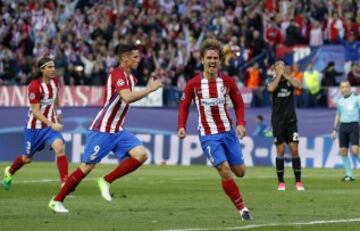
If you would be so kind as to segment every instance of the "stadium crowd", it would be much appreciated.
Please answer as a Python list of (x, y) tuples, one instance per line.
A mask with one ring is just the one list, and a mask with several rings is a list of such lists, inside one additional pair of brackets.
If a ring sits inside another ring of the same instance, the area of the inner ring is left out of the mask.
[[(44, 56), (53, 57), (64, 85), (104, 85), (108, 71), (118, 63), (113, 48), (120, 42), (133, 42), (141, 47), (143, 57), (137, 71), (138, 85), (146, 85), (148, 78), (152, 76), (163, 79), (166, 86), (166, 100), (173, 102), (177, 101), (178, 91), (182, 91), (187, 80), (201, 69), (199, 46), (205, 37), (215, 37), (223, 42), (225, 55), (223, 70), (236, 79), (239, 85), (253, 89), (261, 105), (261, 93), (270, 68), (275, 60), (276, 47), (280, 45), (292, 46), (302, 44), (314, 47), (329, 43), (334, 44), (342, 44), (350, 51), (347, 60), (352, 61), (359, 60), (358, 54), (360, 33), (360, 0), (350, 0), (313, 1), (307, 0), (216, 0), (212, 1), (200, 0), (113, 0), (0, 0), (1, 15), (0, 20), (0, 85), (27, 85), (33, 75), (37, 60)], [(319, 86), (312, 86), (314, 81), (306, 82), (305, 78), (307, 70), (300, 70), (295, 66), (292, 71), (303, 83), (305, 89), (311, 98), (317, 98), (321, 87), (336, 85), (336, 82), (328, 81), (327, 76), (339, 75), (328, 69), (334, 64), (330, 63), (325, 70), (315, 70), (319, 73)], [(349, 77), (357, 86), (360, 82), (360, 66), (354, 62)]]

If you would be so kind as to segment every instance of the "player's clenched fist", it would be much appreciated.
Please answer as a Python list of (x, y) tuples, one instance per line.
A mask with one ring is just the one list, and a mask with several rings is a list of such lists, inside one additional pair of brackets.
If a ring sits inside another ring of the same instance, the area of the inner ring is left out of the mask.
[(63, 129), (63, 125), (58, 123), (51, 123), (50, 127), (55, 131), (59, 132)]
[(237, 130), (237, 134), (239, 137), (241, 139), (246, 136), (246, 128), (244, 126), (240, 125), (238, 125), (236, 129)]
[(186, 132), (184, 128), (179, 128), (177, 134), (180, 139), (181, 139), (185, 138), (186, 134)]
[(161, 87), (162, 87), (162, 82), (160, 80), (156, 80), (152, 78), (149, 80), (148, 86), (151, 91), (155, 91)]

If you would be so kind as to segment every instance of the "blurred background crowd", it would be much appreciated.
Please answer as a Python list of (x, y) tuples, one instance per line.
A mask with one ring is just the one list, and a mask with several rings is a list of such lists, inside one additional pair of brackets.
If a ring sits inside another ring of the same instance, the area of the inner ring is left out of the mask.
[(324, 87), (338, 86), (338, 77), (349, 79), (353, 85), (360, 86), (359, 42), (360, 30), (360, 0), (211, 0), (32, 0), (0, 0), (0, 85), (27, 85), (36, 70), (36, 61), (43, 56), (54, 57), (61, 79), (65, 85), (103, 85), (107, 77), (107, 73), (119, 63), (113, 49), (120, 42), (128, 42), (135, 43), (141, 47), (142, 58), (136, 74), (139, 85), (145, 85), (150, 77), (162, 78), (166, 86), (164, 92), (164, 103), (169, 106), (176, 105), (180, 94), (189, 78), (201, 70), (199, 50), (202, 41), (209, 37), (215, 37), (223, 43), (225, 56), (224, 60), (223, 71), (235, 78), (240, 87), (246, 87), (252, 90), (254, 94), (253, 106), (265, 106), (269, 104), (264, 87), (265, 80), (271, 73), (271, 67), (276, 59), (276, 52), (279, 46), (289, 46), (304, 45), (313, 48), (320, 47), (326, 44), (342, 44), (347, 52), (346, 60), (350, 66), (342, 72), (335, 70), (335, 62), (329, 62), (324, 70), (316, 70), (311, 62), (304, 67), (296, 64), (289, 66), (289, 72), (303, 83), (304, 89), (295, 92), (298, 106), (326, 106)]

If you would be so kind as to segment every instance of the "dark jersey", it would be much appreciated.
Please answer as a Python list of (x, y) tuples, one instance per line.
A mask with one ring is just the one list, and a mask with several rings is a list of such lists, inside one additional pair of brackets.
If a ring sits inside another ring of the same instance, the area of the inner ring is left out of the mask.
[[(278, 125), (282, 124), (293, 123), (297, 121), (295, 110), (293, 93), (294, 89), (294, 88), (289, 81), (285, 80), (281, 80), (279, 83), (278, 87), (271, 93), (272, 95), (272, 124)], [(273, 79), (268, 82), (269, 83), (274, 80)]]

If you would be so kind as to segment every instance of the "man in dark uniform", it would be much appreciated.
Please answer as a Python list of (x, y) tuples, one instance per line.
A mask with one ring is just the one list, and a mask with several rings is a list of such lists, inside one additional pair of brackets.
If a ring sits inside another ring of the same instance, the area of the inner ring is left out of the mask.
[(295, 190), (304, 190), (304, 187), (301, 181), (301, 161), (298, 152), (298, 143), (297, 120), (295, 110), (293, 92), (295, 88), (301, 89), (301, 85), (295, 78), (291, 78), (289, 74), (285, 70), (285, 65), (283, 61), (276, 61), (274, 68), (274, 75), (272, 79), (267, 82), (267, 89), (272, 95), (272, 116), (271, 120), (273, 129), (273, 134), (277, 152), (276, 163), (278, 182), (278, 190), (283, 191), (286, 189), (284, 178), (284, 164), (285, 142), (288, 146), (292, 157), (292, 165), (295, 177)]

